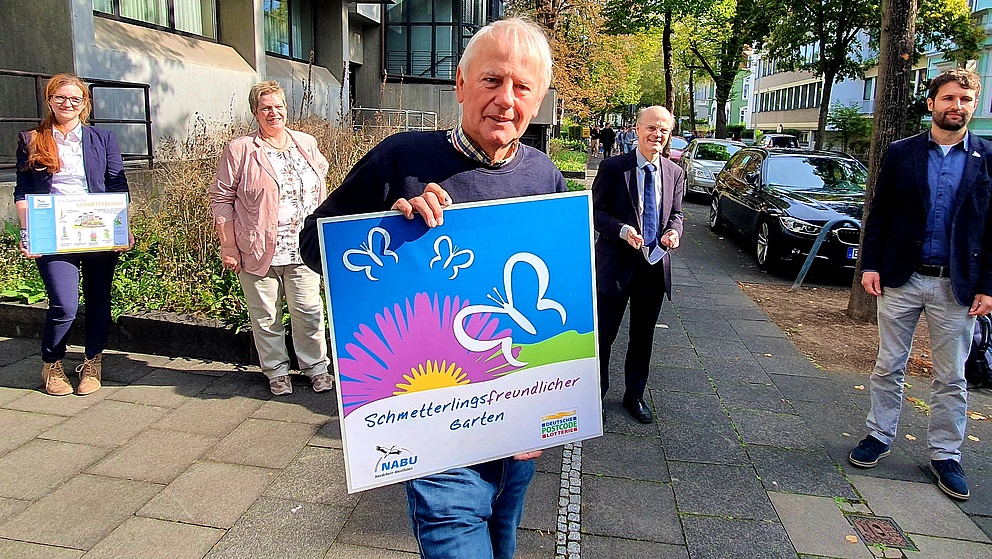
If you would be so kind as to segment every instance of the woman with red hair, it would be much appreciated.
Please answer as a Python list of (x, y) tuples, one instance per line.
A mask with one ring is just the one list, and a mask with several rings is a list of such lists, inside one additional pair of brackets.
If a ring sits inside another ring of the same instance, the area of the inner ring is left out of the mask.
[(21, 226), (21, 251), (24, 256), (35, 260), (50, 301), (42, 338), (43, 379), (44, 389), (48, 394), (60, 396), (72, 393), (73, 388), (63, 369), (62, 361), (65, 355), (68, 335), (78, 310), (80, 275), (86, 306), (85, 361), (75, 370), (81, 377), (75, 392), (83, 396), (101, 388), (102, 368), (102, 353), (107, 343), (111, 320), (111, 285), (120, 250), (47, 255), (41, 256), (31, 253), (26, 230), (28, 207), (26, 196), (30, 194), (55, 195), (84, 195), (90, 193), (129, 192), (118, 142), (111, 132), (86, 125), (91, 109), (90, 93), (82, 80), (70, 74), (57, 74), (47, 82), (45, 90), (47, 115), (39, 127), (19, 134), (16, 154), (17, 170), (14, 197)]

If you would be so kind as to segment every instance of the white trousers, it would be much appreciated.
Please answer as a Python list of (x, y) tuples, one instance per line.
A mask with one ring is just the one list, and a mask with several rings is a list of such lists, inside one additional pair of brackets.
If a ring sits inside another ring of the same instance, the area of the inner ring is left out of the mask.
[(290, 316), (293, 344), (301, 371), (309, 377), (327, 372), (329, 362), (327, 351), (322, 300), (320, 296), (320, 276), (301, 263), (301, 265), (271, 266), (265, 276), (259, 276), (242, 271), (239, 276), (248, 307), (253, 336), (263, 373), (270, 379), (289, 374), (289, 357), (285, 341), (285, 328), (283, 324), (283, 298), (285, 297)]

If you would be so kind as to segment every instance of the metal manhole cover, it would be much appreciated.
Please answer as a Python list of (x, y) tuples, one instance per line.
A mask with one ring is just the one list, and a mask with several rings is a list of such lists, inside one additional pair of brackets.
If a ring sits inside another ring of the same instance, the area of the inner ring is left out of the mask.
[(869, 545), (880, 544), (890, 547), (918, 551), (916, 547), (892, 518), (851, 514), (847, 515), (847, 519), (859, 534), (864, 542)]

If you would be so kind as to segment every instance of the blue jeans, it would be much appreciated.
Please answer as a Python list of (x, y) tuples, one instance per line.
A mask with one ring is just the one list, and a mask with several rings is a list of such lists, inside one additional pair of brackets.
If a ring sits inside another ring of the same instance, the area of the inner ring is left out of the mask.
[(926, 312), (933, 363), (933, 380), (931, 385), (930, 408), (931, 412), (927, 436), (930, 457), (934, 460), (954, 459), (960, 461), (960, 448), (965, 434), (967, 403), (967, 385), (964, 373), (964, 365), (971, 346), (975, 318), (967, 315), (969, 308), (958, 303), (953, 294), (950, 279), (929, 277), (914, 273), (906, 284), (898, 288), (885, 287), (877, 302), (877, 314), (879, 333), (879, 349), (875, 367), (870, 380), (872, 406), (866, 421), (869, 433), (885, 444), (892, 444), (895, 439), (903, 399), (904, 375), (911, 349), (914, 332), (922, 312)]
[(41, 256), (35, 261), (50, 301), (42, 336), (42, 357), (44, 362), (51, 363), (63, 359), (66, 354), (66, 343), (78, 310), (79, 298), (80, 274), (82, 275), (82, 289), (86, 304), (85, 337), (85, 358), (92, 358), (103, 351), (107, 344), (111, 323), (111, 289), (113, 276), (120, 253), (110, 251)]
[(533, 460), (519, 461), (508, 458), (462, 468), (458, 468), (405, 483), (413, 531), (422, 559), (512, 559), (516, 546), (516, 531), (523, 514), (524, 498), (535, 469)]

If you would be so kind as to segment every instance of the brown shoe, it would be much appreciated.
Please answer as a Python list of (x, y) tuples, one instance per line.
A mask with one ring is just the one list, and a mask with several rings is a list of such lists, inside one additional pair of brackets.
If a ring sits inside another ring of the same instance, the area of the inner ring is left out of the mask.
[(334, 378), (328, 373), (321, 373), (311, 377), (312, 387), (315, 392), (320, 393), (333, 390), (334, 386)]
[(80, 382), (76, 390), (77, 395), (87, 395), (93, 393), (101, 388), (102, 372), (102, 352), (91, 359), (84, 359), (84, 362), (76, 368), (76, 372), (80, 374)]
[(45, 392), (50, 395), (61, 396), (67, 395), (72, 393), (73, 389), (67, 377), (64, 373), (62, 359), (53, 363), (44, 363), (42, 375)]

